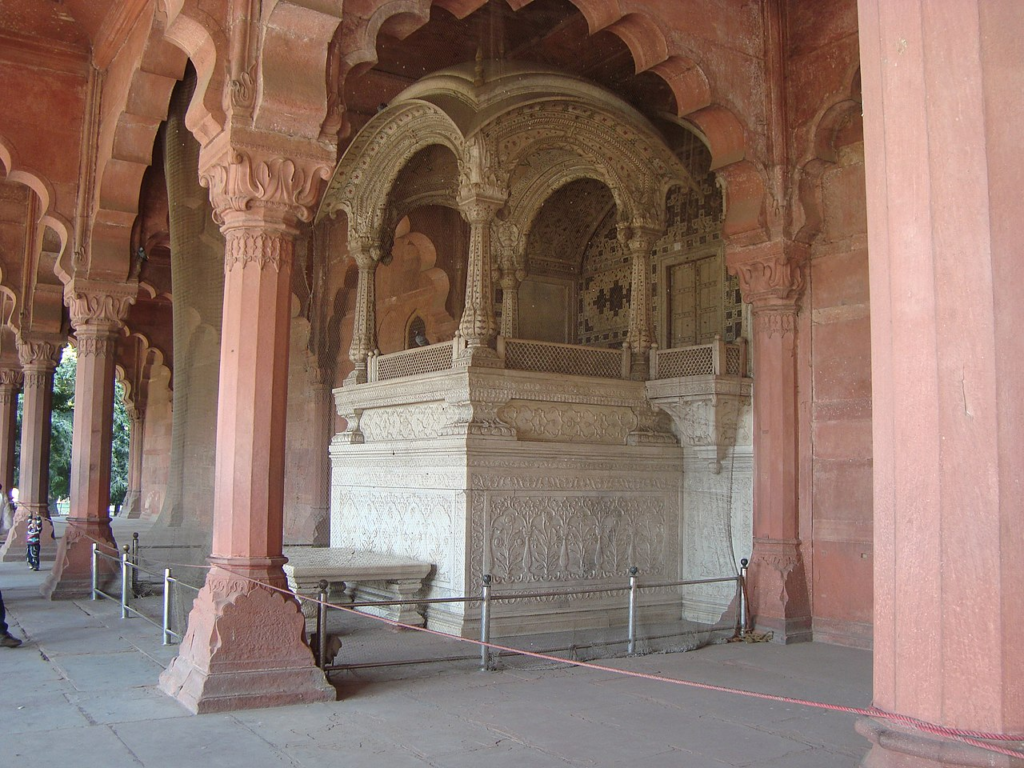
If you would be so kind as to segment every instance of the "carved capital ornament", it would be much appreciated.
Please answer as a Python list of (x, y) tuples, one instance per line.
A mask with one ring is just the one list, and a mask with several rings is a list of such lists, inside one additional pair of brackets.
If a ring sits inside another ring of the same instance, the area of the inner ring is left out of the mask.
[(129, 307), (135, 303), (138, 289), (138, 283), (94, 283), (75, 279), (65, 287), (64, 301), (70, 312), (72, 322), (79, 334), (87, 327), (113, 332), (120, 328), (127, 316)]
[(317, 201), (321, 180), (330, 177), (330, 167), (319, 159), (291, 158), (232, 148), (221, 157), (203, 168), (200, 174), (200, 184), (209, 189), (215, 219), (221, 226), (228, 224), (233, 214), (248, 213), (257, 207), (277, 212), (285, 219), (290, 217), (307, 222), (312, 219), (312, 207)]
[(755, 312), (762, 307), (786, 305), (795, 306), (803, 292), (805, 282), (804, 267), (807, 257), (806, 248), (797, 244), (768, 243), (727, 254), (727, 263), (729, 271), (738, 277), (744, 301), (753, 305)]

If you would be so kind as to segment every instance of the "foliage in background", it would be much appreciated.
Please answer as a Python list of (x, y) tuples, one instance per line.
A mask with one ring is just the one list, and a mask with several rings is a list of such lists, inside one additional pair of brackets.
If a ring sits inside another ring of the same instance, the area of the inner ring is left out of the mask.
[[(51, 445), (49, 469), (49, 494), (52, 501), (70, 496), (70, 481), (75, 381), (77, 369), (77, 352), (71, 345), (64, 347), (62, 359), (55, 372), (54, 379), (51, 424)], [(123, 387), (116, 383), (113, 434), (111, 478), (111, 505), (120, 506), (126, 493), (130, 434), (130, 423), (123, 402)], [(15, 446), (15, 486), (18, 486), (20, 469), (20, 438)], [(22, 399), (18, 398), (17, 427), (20, 436), (22, 418)]]
[(50, 499), (68, 498), (70, 491), (70, 476), (75, 384), (77, 365), (77, 351), (69, 345), (64, 348), (62, 359), (55, 372), (51, 421), (51, 446), (49, 468)]

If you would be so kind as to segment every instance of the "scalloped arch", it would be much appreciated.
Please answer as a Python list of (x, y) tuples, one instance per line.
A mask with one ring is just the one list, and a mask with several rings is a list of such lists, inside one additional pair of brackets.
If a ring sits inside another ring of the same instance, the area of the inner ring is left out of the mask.
[(185, 120), (186, 126), (201, 144), (205, 144), (222, 130), (227, 121), (222, 102), (222, 96), (226, 81), (226, 66), (217, 53), (227, 50), (228, 42), (222, 26), (208, 12), (198, 6), (196, 0), (166, 0), (167, 10), (166, 39), (183, 51), (192, 62), (197, 74), (197, 83)]
[(462, 170), (461, 149), (463, 138), (454, 122), (440, 108), (425, 102), (407, 102), (387, 108), (373, 118), (345, 152), (329, 181), (316, 217), (318, 221), (341, 210), (347, 214), (350, 227), (356, 225), (363, 231), (379, 238), (383, 235), (381, 228), (385, 222), (386, 198), (402, 169), (420, 151), (428, 146), (439, 145), (450, 149)]
[(89, 276), (122, 281), (128, 277), (131, 258), (131, 230), (139, 209), (139, 199), (143, 175), (152, 162), (152, 150), (157, 131), (167, 116), (171, 93), (176, 83), (184, 74), (187, 58), (181, 50), (167, 41), (163, 24), (154, 12), (138, 61), (133, 66), (127, 89), (120, 95), (123, 100), (108, 146), (109, 153), (97, 158), (97, 208), (92, 225), (87, 267)]
[[(703, 67), (693, 52), (675, 48), (666, 38), (663, 29), (653, 15), (641, 10), (625, 13), (617, 0), (570, 0), (585, 18), (591, 35), (606, 30), (616, 35), (626, 44), (634, 60), (634, 70), (638, 73), (650, 71), (663, 79), (675, 97), (678, 115), (683, 116), (713, 104), (712, 87)], [(392, 16), (405, 16), (400, 25), (402, 36), (407, 35), (429, 21), (431, 5), (437, 4), (461, 19), (482, 7), (487, 0), (392, 0), (376, 9), (367, 19), (358, 19), (342, 31), (341, 57), (347, 64), (338, 75), (337, 87), (340, 91), (346, 78), (356, 70), (377, 63), (376, 44), (377, 36)], [(515, 11), (525, 7), (534, 0), (512, 0), (510, 4)]]
[[(563, 149), (579, 157), (593, 169), (597, 179), (609, 187), (622, 214), (631, 221), (641, 222), (648, 221), (657, 227), (663, 217), (663, 196), (672, 182), (694, 185), (686, 170), (653, 132), (647, 133), (639, 125), (626, 123), (625, 116), (599, 104), (572, 105), (560, 100), (548, 102), (558, 108), (549, 111), (537, 103), (507, 112), (494, 122), (494, 130), (482, 129), (495, 149), (502, 168), (513, 168), (527, 156), (549, 147)], [(573, 121), (571, 139), (567, 137), (565, 122), (573, 110), (592, 110), (597, 117), (591, 120)]]
[(581, 161), (577, 164), (569, 167), (564, 165), (545, 169), (542, 173), (531, 179), (524, 193), (515, 200), (508, 222), (518, 228), (526, 241), (545, 202), (563, 188), (574, 182), (587, 179), (599, 182), (609, 189), (616, 206), (620, 205), (614, 191), (603, 178), (593, 172), (593, 168)]
[(0, 162), (8, 179), (28, 187), (38, 199), (41, 213), (39, 222), (54, 231), (60, 242), (60, 251), (55, 269), (58, 278), (65, 283), (72, 278), (67, 260), (73, 250), (71, 246), (72, 228), (65, 218), (55, 210), (55, 193), (52, 184), (42, 175), (21, 164), (16, 150), (12, 142), (0, 134)]
[(797, 242), (812, 243), (821, 232), (824, 217), (822, 195), (822, 177), (829, 167), (840, 161), (834, 143), (838, 131), (852, 119), (860, 119), (862, 104), (847, 94), (837, 97), (822, 107), (815, 120), (804, 161), (799, 167), (795, 179), (796, 207), (793, 214), (801, 220), (794, 222), (797, 232), (794, 238)]

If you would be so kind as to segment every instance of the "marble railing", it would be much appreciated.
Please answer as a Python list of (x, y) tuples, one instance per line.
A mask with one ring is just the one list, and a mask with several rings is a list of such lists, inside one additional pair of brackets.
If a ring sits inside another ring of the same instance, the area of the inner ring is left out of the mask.
[(651, 353), (651, 380), (696, 376), (747, 376), (747, 362), (746, 343), (742, 340), (738, 343), (728, 344), (717, 338), (714, 342), (708, 344), (662, 350), (654, 348)]
[[(497, 337), (497, 353), (505, 369), (611, 379), (630, 379), (631, 356), (626, 350)], [(651, 380), (696, 376), (747, 376), (747, 356), (745, 342), (730, 344), (717, 340), (709, 344), (663, 350), (651, 349)], [(449, 341), (383, 355), (372, 353), (368, 360), (369, 382), (378, 382), (410, 376), (452, 370), (460, 350), (460, 338)]]
[(457, 340), (453, 340), (384, 355), (372, 354), (368, 360), (368, 380), (372, 382), (383, 381), (413, 375), (443, 371), (451, 369), (454, 357), (454, 348)]
[(518, 339), (505, 339), (499, 345), (499, 353), (504, 357), (506, 369), (617, 379), (629, 377), (630, 355), (621, 350)]

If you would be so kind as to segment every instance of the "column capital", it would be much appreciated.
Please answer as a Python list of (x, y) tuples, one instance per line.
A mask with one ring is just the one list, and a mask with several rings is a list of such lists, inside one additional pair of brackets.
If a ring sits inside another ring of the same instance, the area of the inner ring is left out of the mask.
[(804, 266), (808, 257), (807, 245), (786, 241), (774, 241), (727, 252), (726, 265), (729, 272), (738, 277), (743, 300), (752, 305), (755, 313), (763, 309), (796, 311), (796, 306), (804, 290)]
[(522, 240), (520, 227), (509, 222), (495, 221), (492, 225), (492, 249), (496, 256), (496, 262), (501, 276), (517, 275), (520, 282), (526, 277), (525, 264), (524, 244)]
[(298, 144), (287, 137), (248, 131), (233, 127), (231, 131), (221, 134), (202, 149), (200, 160), (200, 184), (208, 189), (216, 220), (225, 233), (236, 227), (281, 230), (293, 235), (298, 221), (309, 222), (320, 194), (321, 181), (330, 177), (333, 154), (329, 147), (307, 141)]
[(6, 389), (16, 391), (23, 386), (24, 378), (24, 371), (13, 368), (0, 368), (0, 391)]
[(379, 244), (374, 242), (371, 238), (363, 236), (353, 236), (349, 238), (348, 247), (349, 254), (360, 269), (370, 269), (375, 267), (381, 260), (381, 248)]
[(490, 184), (480, 183), (464, 184), (460, 189), (457, 202), (460, 212), (469, 224), (484, 224), (492, 220), (497, 212), (505, 205), (507, 195), (498, 187)]
[(83, 332), (90, 334), (111, 334), (120, 328), (127, 316), (129, 308), (136, 301), (138, 290), (138, 282), (114, 283), (75, 278), (64, 286), (64, 303), (69, 309), (72, 322), (77, 334), (81, 338)]
[(617, 226), (617, 238), (620, 244), (632, 254), (639, 253), (648, 254), (653, 248), (655, 243), (664, 232), (664, 228), (642, 223), (621, 222)]
[(19, 359), (24, 370), (41, 368), (52, 370), (57, 366), (61, 356), (65, 340), (47, 336), (27, 335), (19, 333), (16, 338)]

